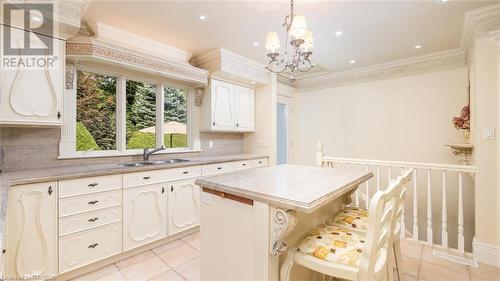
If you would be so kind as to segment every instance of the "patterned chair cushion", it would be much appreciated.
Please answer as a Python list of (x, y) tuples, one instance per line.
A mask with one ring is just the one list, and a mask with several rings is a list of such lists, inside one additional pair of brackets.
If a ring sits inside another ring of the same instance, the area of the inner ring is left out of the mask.
[(342, 227), (353, 228), (360, 231), (366, 231), (368, 223), (368, 212), (366, 209), (351, 207), (346, 207), (334, 217), (332, 224), (337, 225)]
[(358, 234), (351, 232), (347, 229), (335, 226), (325, 225), (320, 225), (319, 227), (309, 232), (302, 242), (300, 244), (298, 248), (299, 252), (310, 255), (317, 258), (334, 263), (338, 263), (350, 266), (358, 267), (365, 241), (364, 240), (365, 238)]

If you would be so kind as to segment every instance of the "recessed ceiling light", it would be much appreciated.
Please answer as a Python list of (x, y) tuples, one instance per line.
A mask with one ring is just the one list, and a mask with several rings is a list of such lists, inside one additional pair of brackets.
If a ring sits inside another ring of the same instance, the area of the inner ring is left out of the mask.
[(255, 81), (251, 81), (251, 84), (256, 84), (256, 82)]
[(355, 64), (356, 62), (356, 60), (352, 59), (348, 62), (351, 64)]
[(437, 0), (435, 1), (439, 4), (444, 4), (449, 2), (451, 0)]
[(415, 44), (414, 49), (421, 49), (423, 46), (419, 44), (420, 45), (416, 45)]
[(209, 17), (206, 15), (199, 15), (198, 14), (197, 19), (202, 22), (208, 21)]
[(261, 44), (260, 43), (256, 41), (251, 44), (255, 47), (257, 47)]
[(335, 32), (335, 35), (338, 36), (342, 36), (343, 35), (343, 31), (339, 30)]

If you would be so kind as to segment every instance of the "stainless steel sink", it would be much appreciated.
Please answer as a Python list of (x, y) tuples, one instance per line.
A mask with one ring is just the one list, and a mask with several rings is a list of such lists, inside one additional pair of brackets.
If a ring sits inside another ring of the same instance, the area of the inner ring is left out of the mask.
[(183, 159), (169, 159), (167, 160), (158, 160), (153, 162), (156, 164), (172, 164), (177, 163), (188, 162), (191, 160)]
[(168, 160), (146, 161), (134, 162), (117, 164), (119, 165), (117, 166), (124, 167), (141, 167), (149, 165), (153, 165), (172, 164), (185, 162), (189, 162), (191, 160), (181, 159), (170, 159)]

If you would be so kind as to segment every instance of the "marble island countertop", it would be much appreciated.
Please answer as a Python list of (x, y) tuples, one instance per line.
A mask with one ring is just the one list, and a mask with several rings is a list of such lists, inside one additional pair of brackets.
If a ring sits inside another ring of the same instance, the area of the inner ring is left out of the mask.
[(356, 171), (344, 169), (336, 169), (294, 165), (279, 165), (237, 172), (223, 175), (204, 177), (197, 180), (196, 182), (199, 186), (234, 195), (270, 204), (272, 206), (299, 211), (305, 213), (311, 213), (352, 190), (364, 182), (373, 177), (373, 173), (366, 171)]

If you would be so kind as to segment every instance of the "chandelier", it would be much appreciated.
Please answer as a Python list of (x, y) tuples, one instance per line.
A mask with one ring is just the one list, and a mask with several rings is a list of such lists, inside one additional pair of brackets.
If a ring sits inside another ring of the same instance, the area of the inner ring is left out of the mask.
[[(313, 66), (309, 58), (312, 54), (311, 48), (313, 47), (313, 37), (312, 32), (307, 30), (306, 20), (304, 15), (294, 14), (294, 2), (291, 0), (290, 14), (286, 16), (282, 25), (285, 30), (284, 38), (285, 38), (285, 47), (281, 56), (279, 52), (280, 46), (280, 41), (277, 32), (269, 32), (266, 37), (266, 50), (270, 52), (266, 55), (271, 59), (265, 68), (274, 73), (281, 73), (286, 71), (290, 71), (290, 80), (294, 81), (294, 71), (307, 72), (311, 70)], [(286, 43), (290, 40), (289, 45)]]

